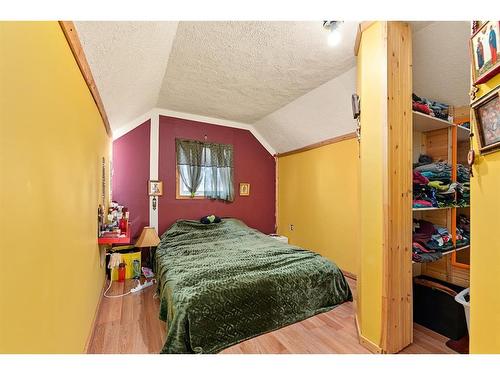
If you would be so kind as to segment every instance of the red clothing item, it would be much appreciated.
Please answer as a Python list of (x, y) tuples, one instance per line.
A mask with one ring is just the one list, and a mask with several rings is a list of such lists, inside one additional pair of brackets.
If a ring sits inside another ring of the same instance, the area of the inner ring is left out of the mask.
[(420, 103), (416, 102), (413, 102), (413, 110), (424, 113), (430, 115), (431, 115), (432, 112), (427, 104)]
[(494, 47), (490, 45), (490, 50), (492, 58), (491, 58), (493, 66), (494, 65), (495, 65), (497, 61), (497, 51), (495, 47), (494, 49)]
[(413, 170), (413, 183), (427, 185), (429, 182), (429, 180), (418, 171)]

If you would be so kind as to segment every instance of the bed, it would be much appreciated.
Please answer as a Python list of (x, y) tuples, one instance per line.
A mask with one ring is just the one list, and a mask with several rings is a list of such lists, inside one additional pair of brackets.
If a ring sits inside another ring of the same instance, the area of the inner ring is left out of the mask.
[(352, 294), (342, 273), (336, 265), (317, 253), (283, 243), (247, 226), (237, 219), (223, 219), (220, 223), (204, 224), (194, 221), (180, 220), (175, 223), (163, 234), (155, 255), (160, 306), (160, 319), (166, 321), (168, 334), (161, 353), (215, 353), (249, 338), (271, 331), (332, 309), (345, 301), (352, 300)]

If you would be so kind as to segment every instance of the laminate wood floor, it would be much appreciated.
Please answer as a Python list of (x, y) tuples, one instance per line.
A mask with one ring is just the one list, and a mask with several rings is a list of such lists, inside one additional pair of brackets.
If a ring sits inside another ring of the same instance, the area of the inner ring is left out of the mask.
[[(162, 347), (166, 331), (165, 323), (158, 319), (159, 300), (153, 297), (157, 287), (153, 286), (141, 292), (114, 299), (103, 298), (96, 319), (94, 331), (88, 347), (88, 353), (159, 353)], [(370, 353), (358, 341), (354, 317), (354, 303), (348, 302), (326, 313), (320, 314), (305, 320), (245, 341), (220, 352), (226, 354), (247, 354), (254, 353), (271, 354), (286, 353), (291, 354), (320, 353)], [(445, 345), (447, 338), (416, 324), (414, 330), (414, 343), (400, 352), (408, 354), (456, 353)], [(128, 280), (124, 283), (114, 283), (110, 291), (111, 295), (120, 294), (134, 286), (135, 282)], [(354, 295), (356, 292), (356, 281), (347, 278)]]

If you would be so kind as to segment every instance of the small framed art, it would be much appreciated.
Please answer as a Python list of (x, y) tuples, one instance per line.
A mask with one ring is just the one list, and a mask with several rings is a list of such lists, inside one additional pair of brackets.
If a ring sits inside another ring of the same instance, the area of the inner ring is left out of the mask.
[(472, 67), (473, 85), (484, 83), (500, 71), (500, 60), (498, 55), (498, 51), (500, 40), (500, 21), (489, 21), (481, 24), (476, 32), (472, 36), (470, 40), (470, 52), (472, 60)]
[(249, 196), (250, 194), (250, 183), (240, 183), (239, 188), (239, 195), (242, 196)]
[(163, 185), (162, 181), (152, 180), (150, 180), (148, 184), (148, 195), (151, 196), (162, 196), (163, 192)]
[(487, 95), (472, 104), (473, 113), (476, 124), (478, 135), (480, 150), (482, 152), (488, 151), (500, 148), (500, 98), (499, 96), (500, 86), (499, 86)]

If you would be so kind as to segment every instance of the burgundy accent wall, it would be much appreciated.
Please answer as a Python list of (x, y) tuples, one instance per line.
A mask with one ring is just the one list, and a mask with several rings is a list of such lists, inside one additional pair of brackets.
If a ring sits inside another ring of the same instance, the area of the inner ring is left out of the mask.
[(149, 225), (149, 199), (147, 193), (147, 186), (149, 178), (150, 150), (150, 122), (149, 120), (117, 139), (113, 143), (113, 167), (112, 190), (112, 199), (129, 208), (130, 212), (131, 235), (134, 239), (139, 236), (143, 227)]
[[(159, 234), (163, 234), (176, 219), (198, 219), (204, 215), (213, 214), (223, 217), (234, 217), (242, 220), (248, 225), (265, 233), (272, 233), (275, 229), (275, 160), (253, 135), (247, 130), (233, 128), (164, 116), (160, 116), (159, 123), (159, 179), (163, 181), (164, 187), (164, 194), (159, 200)], [(231, 203), (227, 203), (205, 199), (201, 200), (176, 200), (176, 163), (175, 138), (193, 139), (203, 141), (206, 134), (208, 142), (233, 144), (235, 200)], [(239, 182), (247, 182), (251, 184), (250, 197), (239, 197)]]

